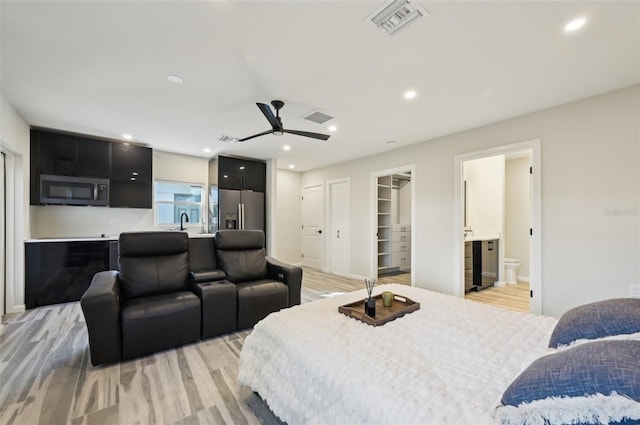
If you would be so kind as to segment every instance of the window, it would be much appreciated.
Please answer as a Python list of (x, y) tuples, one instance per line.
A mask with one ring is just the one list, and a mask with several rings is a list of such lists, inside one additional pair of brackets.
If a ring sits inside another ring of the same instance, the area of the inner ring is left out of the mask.
[(188, 219), (188, 223), (184, 222), (185, 226), (191, 227), (195, 227), (200, 225), (204, 226), (204, 185), (177, 182), (155, 181), (154, 186), (155, 220), (156, 225), (161, 226), (179, 226), (181, 215), (186, 212)]

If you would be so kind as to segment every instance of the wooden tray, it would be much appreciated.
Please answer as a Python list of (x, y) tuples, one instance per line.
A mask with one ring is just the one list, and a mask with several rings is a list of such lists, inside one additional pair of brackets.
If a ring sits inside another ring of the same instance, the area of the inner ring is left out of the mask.
[(382, 295), (380, 294), (373, 297), (376, 301), (376, 313), (375, 317), (371, 317), (365, 314), (364, 309), (365, 300), (361, 300), (338, 307), (338, 311), (341, 313), (372, 326), (380, 326), (404, 315), (420, 309), (420, 303), (414, 301), (401, 295), (394, 294), (394, 300), (391, 307), (384, 307), (382, 301)]

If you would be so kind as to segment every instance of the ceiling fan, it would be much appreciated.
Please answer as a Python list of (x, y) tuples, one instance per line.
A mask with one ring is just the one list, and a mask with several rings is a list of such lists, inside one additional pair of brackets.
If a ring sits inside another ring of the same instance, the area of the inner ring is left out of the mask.
[(255, 103), (259, 108), (272, 126), (271, 130), (266, 131), (244, 138), (237, 140), (241, 142), (252, 139), (263, 135), (272, 134), (280, 136), (286, 133), (323, 140), (325, 141), (329, 139), (330, 135), (323, 134), (304, 131), (292, 130), (284, 129), (281, 118), (279, 116), (279, 110), (284, 106), (284, 102), (279, 100), (274, 100), (270, 103), (276, 111), (275, 117), (269, 105), (262, 103)]

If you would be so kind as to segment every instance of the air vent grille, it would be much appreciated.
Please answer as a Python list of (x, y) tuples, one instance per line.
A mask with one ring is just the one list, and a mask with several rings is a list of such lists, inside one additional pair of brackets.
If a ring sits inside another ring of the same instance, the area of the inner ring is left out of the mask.
[(238, 141), (238, 138), (236, 137), (229, 136), (225, 135), (221, 135), (218, 140), (218, 141), (228, 143), (234, 143)]
[(302, 117), (306, 120), (308, 120), (318, 124), (322, 124), (334, 118), (334, 117), (328, 115), (319, 111), (314, 111)]
[(375, 25), (386, 32), (391, 35), (395, 35), (423, 16), (429, 15), (428, 11), (416, 3), (405, 0), (390, 0), (370, 15), (368, 19)]

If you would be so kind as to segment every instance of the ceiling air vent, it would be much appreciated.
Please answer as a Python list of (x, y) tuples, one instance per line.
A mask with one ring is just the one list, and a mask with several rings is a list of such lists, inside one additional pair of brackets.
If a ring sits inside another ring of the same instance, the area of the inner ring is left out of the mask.
[(330, 116), (319, 111), (315, 110), (308, 114), (303, 116), (302, 118), (313, 122), (318, 124), (322, 124), (334, 118), (334, 117)]
[(414, 2), (410, 2), (407, 0), (390, 0), (383, 5), (371, 14), (368, 18), (372, 23), (386, 32), (391, 35), (395, 35), (423, 16), (429, 15), (429, 11)]
[(235, 143), (239, 140), (237, 139), (239, 138), (230, 136), (225, 135), (221, 135), (218, 141), (228, 143)]

